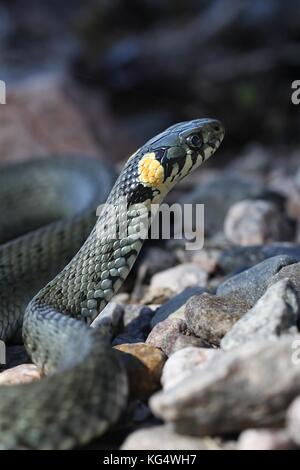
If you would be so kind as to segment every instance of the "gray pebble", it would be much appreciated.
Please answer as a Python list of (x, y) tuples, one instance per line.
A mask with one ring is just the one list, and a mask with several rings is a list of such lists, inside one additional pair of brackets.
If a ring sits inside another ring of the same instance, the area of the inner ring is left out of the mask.
[(226, 295), (234, 291), (239, 291), (246, 301), (253, 306), (256, 302), (264, 293), (268, 285), (270, 278), (276, 274), (285, 266), (295, 263), (295, 259), (286, 255), (280, 255), (267, 259), (256, 265), (224, 281), (217, 289), (217, 295)]
[(248, 341), (252, 341), (257, 339), (276, 340), (280, 335), (289, 333), (294, 334), (297, 332), (297, 324), (300, 312), (299, 310), (300, 306), (297, 294), (291, 283), (288, 279), (282, 279), (270, 287), (258, 301), (232, 328), (224, 337), (221, 342), (221, 347), (226, 350), (242, 345)]

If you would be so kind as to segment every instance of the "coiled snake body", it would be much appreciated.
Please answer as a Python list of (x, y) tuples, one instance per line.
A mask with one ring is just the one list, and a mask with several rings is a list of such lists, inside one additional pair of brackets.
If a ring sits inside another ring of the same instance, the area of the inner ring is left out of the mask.
[[(98, 162), (85, 159), (52, 159), (22, 164), (4, 169), (0, 177), (1, 218), (0, 223), (0, 241), (5, 242), (0, 248), (0, 339), (7, 342), (19, 340), (21, 329), (26, 348), (34, 362), (47, 374), (41, 381), (15, 386), (2, 386), (0, 390), (0, 449), (65, 449), (86, 443), (105, 432), (119, 417), (126, 404), (127, 396), (127, 378), (118, 358), (103, 335), (88, 326), (114, 295), (127, 276), (142, 246), (144, 238), (136, 229), (139, 224), (143, 226), (144, 216), (135, 204), (142, 204), (149, 219), (151, 203), (159, 204), (174, 185), (213, 154), (223, 139), (224, 129), (220, 122), (212, 119), (199, 119), (174, 125), (148, 142), (130, 157), (110, 193), (97, 221), (95, 215), (96, 207), (108, 193), (114, 179), (109, 169)], [(121, 231), (121, 215), (126, 215), (127, 232)], [(123, 211), (117, 219), (112, 208)], [(30, 232), (24, 235), (24, 224)], [(39, 228), (46, 221), (52, 222)], [(7, 239), (16, 237), (12, 242)]]

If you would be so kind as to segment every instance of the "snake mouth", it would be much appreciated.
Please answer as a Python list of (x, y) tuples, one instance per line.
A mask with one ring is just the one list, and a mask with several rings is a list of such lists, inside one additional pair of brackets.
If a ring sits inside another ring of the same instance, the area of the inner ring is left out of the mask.
[(223, 139), (225, 135), (225, 129), (224, 127), (220, 121), (216, 121), (216, 123), (213, 123), (209, 132), (207, 141), (207, 145), (208, 145), (212, 148), (214, 152), (217, 150), (223, 140)]
[(209, 139), (208, 142), (207, 142), (210, 147), (215, 151), (217, 150), (220, 145), (222, 141), (222, 139), (217, 139), (213, 138), (215, 139)]

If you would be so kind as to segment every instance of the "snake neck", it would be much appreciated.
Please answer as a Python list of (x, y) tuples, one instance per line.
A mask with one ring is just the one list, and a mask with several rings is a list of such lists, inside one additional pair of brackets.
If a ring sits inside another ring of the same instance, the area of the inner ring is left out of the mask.
[(150, 198), (141, 203), (128, 204), (126, 198), (118, 197), (113, 190), (113, 195), (101, 209), (98, 221), (84, 244), (72, 260), (35, 298), (41, 305), (45, 304), (61, 312), (90, 324), (103, 309), (119, 289), (128, 275), (137, 257), (148, 234), (150, 226), (160, 202), (164, 199), (166, 192), (159, 193), (152, 201)]

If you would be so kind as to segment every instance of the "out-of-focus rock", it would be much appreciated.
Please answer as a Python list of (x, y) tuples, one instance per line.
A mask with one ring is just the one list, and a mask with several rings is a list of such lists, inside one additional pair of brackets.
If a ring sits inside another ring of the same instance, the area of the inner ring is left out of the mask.
[(226, 237), (232, 242), (238, 245), (248, 246), (268, 243), (276, 241), (283, 241), (292, 240), (295, 234), (294, 229), (288, 219), (279, 209), (276, 204), (268, 201), (258, 200), (243, 200), (238, 202), (231, 206), (225, 219), (224, 230)]
[(131, 400), (128, 405), (122, 417), (122, 425), (123, 423), (127, 426), (135, 425), (153, 421), (154, 419), (150, 409), (147, 404), (139, 400)]
[(61, 76), (45, 75), (46, 76), (37, 75), (17, 85), (7, 88), (7, 105), (1, 107), (0, 124), (0, 147), (1, 163), (24, 160), (36, 156), (46, 156), (58, 154), (86, 154), (92, 156), (101, 156), (101, 152), (89, 129), (81, 110), (76, 105), (66, 91), (69, 86)]
[(202, 339), (197, 337), (190, 332), (191, 331), (187, 329), (187, 333), (185, 334), (180, 334), (175, 340), (171, 349), (169, 353), (169, 356), (176, 352), (186, 348), (188, 347), (203, 348), (210, 348), (210, 347), (209, 343)]

